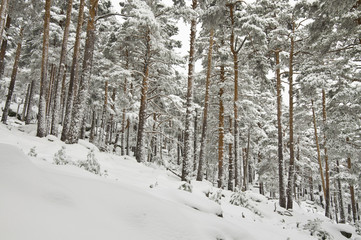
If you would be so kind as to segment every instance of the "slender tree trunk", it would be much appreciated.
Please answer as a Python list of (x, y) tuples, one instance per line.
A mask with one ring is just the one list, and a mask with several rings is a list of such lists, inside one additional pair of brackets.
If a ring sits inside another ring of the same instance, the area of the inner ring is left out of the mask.
[(143, 77), (141, 93), (141, 100), (139, 112), (139, 119), (137, 136), (136, 157), (137, 161), (140, 162), (145, 162), (145, 127), (146, 114), (147, 106), (147, 102), (148, 82), (151, 48), (150, 30), (148, 29), (145, 37), (146, 49), (145, 61), (144, 62)]
[[(344, 209), (343, 198), (342, 188), (341, 183), (341, 181), (338, 177), (336, 181), (337, 183), (338, 194), (339, 202), (339, 208), (340, 216), (339, 223), (345, 223), (346, 221)], [(336, 161), (337, 166), (336, 169), (337, 174), (341, 173), (340, 172), (340, 166), (338, 158)]]
[[(7, 37), (2, 40), (0, 52), (0, 78), (1, 80), (4, 73), (5, 65), (5, 58), (7, 46), (8, 40), (7, 42), (8, 37)], [(11, 18), (9, 13), (6, 20), (6, 22), (5, 31), (7, 32), (10, 27), (11, 22)], [(8, 35), (7, 33), (6, 35)]]
[(18, 69), (18, 65), (20, 57), (21, 50), (22, 44), (23, 32), (23, 28), (21, 27), (19, 35), (19, 39), (17, 44), (17, 48), (16, 50), (14, 63), (12, 73), (9, 87), (6, 101), (5, 106), (3, 110), (2, 118), (1, 120), (5, 125), (7, 122), (8, 112), (9, 110), (12, 97), (15, 85), (16, 78)]
[(91, 64), (93, 55), (95, 39), (95, 21), (97, 10), (98, 4), (98, 0), (90, 0), (89, 18), (87, 23), (86, 40), (84, 50), (83, 63), (82, 68), (82, 72), (79, 85), (79, 91), (76, 97), (74, 104), (74, 111), (72, 111), (71, 123), (67, 140), (67, 143), (78, 143), (79, 134), (84, 116), (86, 105), (88, 98), (88, 93), (89, 85), (91, 74)]
[(94, 136), (96, 129), (95, 130), (96, 122), (96, 112), (94, 109), (92, 115), (91, 129), (90, 133), (89, 140), (90, 143), (94, 143)]
[(68, 137), (69, 132), (72, 119), (72, 114), (74, 98), (74, 95), (76, 95), (75, 89), (77, 89), (78, 79), (78, 75), (80, 47), (80, 40), (83, 22), (84, 20), (84, 10), (85, 0), (80, 0), (79, 7), (79, 11), (77, 24), (76, 35), (72, 60), (72, 65), (70, 71), (70, 76), (69, 85), (66, 104), (64, 119), (63, 124), (63, 128), (61, 138), (62, 141), (66, 141)]
[(51, 0), (46, 0), (45, 5), (45, 10), (43, 40), (43, 46), (42, 55), (41, 70), (40, 89), (39, 106), (38, 117), (37, 134), (36, 136), (41, 138), (46, 136), (46, 101), (45, 97), (46, 93), (48, 62), (49, 40), (50, 13), (51, 4)]
[[(329, 170), (328, 158), (327, 147), (327, 140), (325, 131), (323, 135), (324, 137), (324, 149), (325, 169), (325, 178), (326, 182), (325, 187), (326, 187), (325, 200), (325, 216), (329, 218), (331, 218), (330, 211), (330, 189)], [(325, 91), (326, 90), (322, 89), (322, 103), (323, 121), (324, 129), (325, 129), (327, 117), (326, 110), (326, 100)]]
[(8, 7), (8, 0), (3, 0), (1, 1), (0, 14), (0, 42), (2, 42), (2, 38), (5, 25), (6, 14)]
[(205, 96), (203, 112), (203, 116), (202, 129), (200, 143), (201, 143), (199, 159), (197, 178), (197, 181), (202, 181), (203, 179), (203, 164), (205, 156), (205, 147), (206, 143), (207, 125), (208, 112), (209, 104), (209, 94), (210, 82), (212, 66), (212, 56), (213, 42), (214, 30), (213, 27), (210, 31), (209, 45), (207, 68), (206, 83)]
[(21, 120), (24, 121), (25, 121), (27, 110), (29, 102), (30, 90), (30, 85), (32, 84), (27, 84), (27, 88), (25, 100), (24, 106), (23, 108)]
[(65, 64), (65, 68), (62, 80), (61, 93), (61, 102), (60, 100), (61, 106), (61, 117), (60, 122), (61, 120), (61, 125), (64, 125), (64, 117), (66, 105), (66, 77), (67, 67)]
[(278, 163), (279, 191), (279, 206), (285, 208), (286, 206), (286, 196), (284, 182), (284, 170), (283, 149), (282, 127), (282, 101), (281, 86), (282, 88), (281, 82), (280, 65), (280, 60), (279, 55), (280, 51), (276, 49), (275, 53), (276, 65), (277, 93), (277, 117), (278, 139)]
[(58, 74), (56, 78), (55, 90), (54, 103), (52, 120), (51, 133), (52, 135), (57, 136), (58, 134), (58, 127), (60, 115), (61, 103), (62, 103), (61, 98), (60, 85), (62, 79), (64, 79), (65, 73), (66, 72), (65, 67), (67, 48), (69, 32), (71, 19), (71, 16), (73, 0), (68, 0), (66, 18), (64, 32), (63, 36), (61, 52), (60, 56), (60, 60), (58, 70), (59, 68)]
[[(355, 193), (353, 184), (350, 184), (349, 186), (351, 198), (351, 206), (353, 218), (354, 224), (357, 220), (357, 211), (356, 206)], [(347, 166), (350, 172), (351, 172), (352, 165), (351, 162), (351, 158), (349, 155), (347, 158)], [(348, 143), (349, 143), (349, 139), (347, 136), (346, 141)]]
[[(229, 143), (228, 146), (229, 164), (228, 169), (228, 190), (233, 191), (234, 185), (233, 183), (234, 179), (234, 170), (233, 151), (233, 144), (231, 143)], [(230, 115), (229, 120), (229, 133), (233, 132), (232, 131), (232, 118)]]
[(198, 155), (197, 153), (198, 149), (198, 131), (197, 133), (198, 127), (198, 108), (195, 109), (194, 125), (194, 129), (193, 150), (193, 156), (194, 160), (193, 169), (194, 173), (197, 169), (197, 165)]
[[(224, 187), (223, 186), (223, 170), (224, 152), (225, 148), (224, 147), (224, 111), (223, 96), (224, 92), (225, 72), (225, 68), (223, 64), (222, 64), (220, 68), (220, 79), (221, 85), (220, 83), (219, 98), (219, 115), (218, 136), (218, 184), (218, 188)], [(228, 188), (229, 186), (230, 185), (228, 181)]]
[[(192, 113), (193, 93), (193, 83), (194, 73), (195, 55), (194, 57), (195, 51), (195, 43), (196, 33), (197, 19), (193, 18), (191, 21), (190, 38), (190, 49), (189, 53), (188, 74), (187, 90), (186, 103), (186, 118), (185, 123), (184, 146), (184, 153), (182, 170), (181, 181), (189, 181), (189, 176), (191, 169), (190, 170), (191, 152), (191, 123)], [(197, 7), (197, 0), (192, 0), (192, 8), (194, 11)]]
[[(293, 69), (294, 47), (294, 38), (295, 37), (291, 36), (291, 44), (289, 60), (289, 133), (290, 153), (289, 170), (287, 188), (286, 192), (287, 196), (287, 209), (293, 209), (293, 192), (295, 168), (294, 165), (294, 141), (293, 130), (294, 132), (293, 125)], [(295, 29), (295, 24), (293, 20), (292, 22), (292, 33), (294, 33)]]
[(248, 189), (248, 179), (247, 179), (250, 173), (247, 171), (249, 167), (249, 159), (250, 141), (250, 126), (248, 130), (247, 143), (247, 147), (245, 152), (244, 165), (244, 174), (243, 187), (243, 191), (249, 190)]
[(235, 44), (235, 35), (234, 30), (235, 26), (234, 11), (234, 4), (230, 4), (228, 5), (230, 12), (231, 27), (230, 44), (231, 52), (233, 56), (234, 81), (234, 100), (233, 98), (234, 122), (233, 132), (234, 138), (234, 165), (235, 173), (234, 171), (235, 182), (235, 186), (236, 188), (239, 184), (239, 179), (240, 179), (238, 167), (239, 149), (239, 141), (238, 118), (238, 105), (237, 107), (238, 101), (238, 72), (239, 74), (238, 67), (238, 54), (240, 47), (237, 51)]
[(99, 136), (99, 140), (100, 138), (101, 142), (103, 141), (106, 130), (107, 115), (108, 97), (108, 82), (106, 79), (105, 83), (104, 92), (104, 99), (102, 115), (100, 130), (101, 129)]
[(130, 121), (131, 120), (127, 119), (127, 125), (126, 130), (127, 128), (126, 144), (126, 155), (128, 155), (129, 157), (130, 153)]
[(32, 117), (32, 108), (34, 104), (34, 98), (33, 100), (34, 92), (35, 84), (35, 80), (32, 80), (30, 86), (30, 87), (29, 104), (28, 104), (26, 116), (25, 124), (27, 125), (31, 123)]
[(310, 167), (309, 174), (310, 172), (309, 179), (310, 195), (310, 200), (312, 201), (316, 200), (314, 198), (314, 192), (313, 181), (312, 170)]
[[(121, 132), (121, 154), (122, 156), (125, 155), (125, 136), (126, 118), (126, 108), (124, 107), (122, 111), (122, 115)], [(125, 54), (126, 56), (126, 63), (125, 67), (128, 71), (129, 69), (129, 50), (127, 49)], [(128, 79), (126, 78), (125, 77), (124, 85), (123, 89), (124, 97), (126, 96), (127, 92)]]
[[(313, 119), (314, 131), (315, 138), (317, 151), (317, 157), (319, 165), (320, 177), (321, 175), (322, 188), (324, 195), (325, 199), (326, 197), (326, 190), (325, 182), (324, 178), (322, 165), (320, 151), (319, 143), (318, 138), (317, 129), (315, 113), (314, 104), (313, 100), (311, 100), (312, 108)], [(321, 203), (322, 205), (322, 202)]]

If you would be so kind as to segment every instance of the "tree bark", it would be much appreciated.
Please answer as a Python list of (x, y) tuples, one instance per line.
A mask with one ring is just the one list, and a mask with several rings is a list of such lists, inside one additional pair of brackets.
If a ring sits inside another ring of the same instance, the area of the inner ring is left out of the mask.
[[(0, 52), (0, 78), (1, 80), (4, 73), (5, 65), (5, 59), (6, 51), (8, 43), (7, 38), (8, 40), (7, 36), (6, 38), (2, 40)], [(9, 28), (10, 28), (11, 20), (10, 14), (8, 14), (5, 27), (5, 29), (6, 33)], [(8, 35), (7, 33), (6, 35)]]
[(233, 144), (234, 152), (234, 170), (235, 186), (236, 188), (239, 184), (239, 177), (240, 179), (238, 167), (239, 149), (239, 142), (238, 119), (238, 108), (237, 104), (238, 100), (238, 72), (239, 74), (238, 67), (238, 51), (240, 50), (236, 50), (235, 41), (235, 35), (234, 30), (235, 26), (234, 9), (234, 4), (229, 4), (228, 7), (229, 7), (231, 24), (230, 46), (233, 59), (234, 81), (234, 97), (233, 101), (234, 121), (233, 133), (234, 139), (234, 146)]
[(18, 69), (18, 65), (20, 57), (21, 50), (22, 44), (23, 32), (23, 28), (21, 27), (19, 35), (19, 39), (17, 44), (17, 48), (16, 50), (14, 63), (12, 73), (8, 91), (7, 97), (1, 120), (5, 125), (7, 122), (8, 113), (10, 106), (11, 101), (15, 85), (16, 78)]
[(286, 196), (284, 182), (284, 170), (283, 149), (282, 127), (282, 99), (281, 86), (282, 88), (281, 82), (280, 65), (280, 60), (279, 55), (280, 51), (276, 49), (275, 53), (276, 67), (276, 76), (277, 82), (276, 86), (277, 90), (277, 117), (278, 139), (278, 163), (279, 191), (279, 203), (280, 207), (286, 208)]
[[(187, 90), (186, 103), (186, 116), (185, 123), (184, 146), (184, 153), (182, 170), (181, 179), (183, 181), (189, 181), (189, 176), (191, 169), (190, 170), (191, 152), (191, 122), (192, 114), (191, 110), (193, 101), (193, 85), (195, 57), (195, 43), (196, 33), (197, 19), (193, 18), (191, 21), (190, 36), (190, 49), (189, 53), (188, 72)], [(197, 0), (192, 0), (192, 8), (194, 11), (197, 7)]]
[(29, 102), (30, 90), (30, 85), (32, 84), (27, 84), (27, 88), (25, 100), (23, 108), (21, 120), (24, 121), (25, 121), (26, 117), (27, 110)]
[(194, 161), (193, 166), (193, 171), (195, 172), (197, 170), (197, 166), (198, 154), (197, 155), (198, 149), (197, 150), (198, 146), (198, 108), (195, 109), (194, 126), (194, 130), (193, 147), (193, 157)]
[(58, 127), (60, 115), (61, 104), (61, 100), (60, 83), (61, 83), (66, 71), (65, 68), (66, 57), (68, 40), (70, 26), (71, 18), (72, 6), (73, 0), (68, 0), (65, 25), (62, 43), (59, 66), (58, 68), (59, 70), (56, 79), (54, 102), (52, 121), (51, 132), (52, 135), (57, 136), (58, 134)]
[(72, 60), (72, 65), (70, 71), (70, 76), (69, 85), (66, 104), (65, 113), (63, 124), (63, 127), (61, 139), (63, 141), (67, 141), (70, 127), (72, 120), (72, 114), (74, 98), (74, 95), (76, 95), (75, 89), (77, 89), (78, 79), (78, 67), (80, 48), (80, 40), (83, 22), (84, 20), (84, 10), (85, 0), (80, 0), (79, 7), (79, 11), (77, 24), (76, 35)]
[(3, 0), (1, 1), (0, 14), (0, 41), (1, 43), (3, 39), (2, 38), (5, 25), (6, 14), (8, 7), (8, 0)]
[[(356, 223), (357, 219), (357, 211), (356, 206), (355, 193), (353, 184), (349, 184), (350, 193), (351, 197), (351, 206), (353, 218), (354, 223)], [(351, 174), (352, 163), (351, 165), (351, 158), (349, 155), (347, 158), (347, 166)], [(349, 143), (349, 139), (347, 136), (346, 141), (348, 143)]]
[(139, 113), (139, 117), (137, 137), (136, 154), (136, 158), (137, 162), (145, 162), (145, 126), (146, 114), (147, 104), (148, 80), (150, 64), (151, 44), (150, 31), (151, 30), (147, 29), (147, 33), (145, 37), (145, 41), (146, 51), (144, 63), (143, 76), (141, 94), (141, 99)]
[(205, 156), (205, 150), (206, 140), (208, 116), (209, 100), (209, 96), (210, 80), (212, 68), (212, 58), (213, 42), (214, 30), (213, 27), (210, 31), (209, 45), (207, 66), (206, 84), (204, 105), (203, 112), (203, 116), (202, 129), (200, 143), (201, 143), (200, 150), (198, 169), (197, 176), (197, 181), (202, 181), (203, 179), (203, 164)]
[[(337, 186), (338, 191), (337, 192), (339, 200), (339, 208), (340, 216), (339, 223), (345, 223), (346, 221), (344, 209), (343, 198), (341, 182), (341, 181), (339, 178), (336, 180)], [(336, 161), (337, 166), (336, 169), (336, 173), (339, 174), (340, 172), (340, 166), (338, 158)]]
[[(224, 147), (224, 111), (223, 96), (224, 92), (225, 72), (225, 66), (222, 64), (220, 68), (220, 79), (219, 100), (219, 112), (218, 139), (218, 188), (224, 187), (223, 186), (223, 170), (224, 152), (225, 148)], [(230, 185), (228, 181), (228, 186)]]
[[(228, 158), (229, 163), (228, 170), (228, 190), (233, 191), (234, 185), (233, 183), (234, 179), (234, 172), (233, 149), (233, 145), (234, 144), (230, 143), (228, 145), (228, 154), (229, 160)], [(233, 132), (232, 131), (232, 118), (230, 115), (229, 120), (229, 133)]]
[(87, 24), (86, 36), (86, 40), (84, 50), (83, 63), (82, 68), (82, 72), (79, 85), (79, 91), (76, 97), (74, 104), (74, 111), (72, 111), (71, 123), (68, 136), (66, 142), (72, 144), (78, 142), (80, 132), (85, 109), (88, 98), (88, 93), (89, 85), (91, 74), (91, 64), (93, 55), (95, 39), (95, 22), (98, 4), (98, 0), (90, 0), (89, 18)]
[(34, 102), (33, 95), (34, 97), (35, 80), (32, 80), (30, 86), (30, 90), (29, 101), (27, 109), (26, 116), (25, 124), (27, 125), (31, 123), (32, 117), (32, 109)]
[[(330, 211), (330, 188), (329, 169), (328, 159), (327, 146), (327, 139), (325, 131), (323, 134), (324, 138), (324, 150), (325, 170), (325, 182), (326, 180), (325, 187), (326, 187), (325, 190), (325, 216), (329, 218), (331, 218)], [(325, 91), (326, 90), (322, 89), (322, 103), (323, 121), (324, 129), (325, 129), (327, 117), (326, 110), (326, 100)]]
[[(320, 151), (319, 143), (318, 138), (317, 129), (315, 113), (314, 104), (313, 100), (311, 100), (312, 108), (313, 119), (314, 131), (316, 145), (317, 151), (317, 157), (319, 165), (319, 169), (321, 178), (322, 188), (324, 195), (325, 199), (326, 197), (326, 189), (324, 177), (322, 165)], [(322, 205), (322, 202), (321, 203)]]
[[(293, 197), (294, 177), (295, 172), (294, 161), (295, 157), (294, 156), (294, 141), (293, 130), (294, 132), (293, 125), (293, 66), (294, 50), (294, 46), (295, 44), (293, 34), (290, 39), (291, 41), (290, 49), (289, 62), (289, 133), (290, 153), (289, 170), (287, 188), (286, 192), (287, 196), (287, 209), (293, 209)], [(292, 33), (296, 32), (295, 31), (295, 24), (293, 20), (292, 22)]]
[(41, 138), (46, 136), (46, 101), (45, 97), (46, 93), (48, 62), (49, 42), (49, 36), (50, 16), (51, 0), (46, 0), (45, 5), (45, 10), (43, 40), (43, 46), (42, 55), (41, 70), (40, 89), (39, 104), (38, 119), (37, 132), (36, 136)]

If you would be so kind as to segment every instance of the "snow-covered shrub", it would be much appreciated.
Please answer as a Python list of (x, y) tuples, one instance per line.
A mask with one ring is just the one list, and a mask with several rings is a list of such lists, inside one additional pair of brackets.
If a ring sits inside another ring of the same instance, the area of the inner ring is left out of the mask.
[(93, 173), (98, 174), (100, 173), (100, 166), (96, 158), (95, 159), (94, 149), (91, 149), (88, 154), (87, 156), (87, 160), (83, 161), (79, 161), (78, 166), (79, 164), (79, 167), (83, 168), (88, 171)]
[(33, 157), (37, 157), (36, 146), (35, 146), (31, 148), (28, 154), (29, 156)]
[(304, 225), (303, 229), (305, 230), (309, 230), (311, 236), (318, 236), (316, 237), (320, 240), (323, 240), (332, 239), (332, 238), (327, 232), (322, 229), (321, 225), (322, 221), (319, 219), (317, 218), (313, 220), (308, 220), (308, 223)]
[(231, 195), (230, 202), (232, 204), (237, 206), (248, 207), (249, 205), (248, 200), (244, 191), (243, 193), (238, 187), (235, 192)]
[(209, 199), (219, 204), (221, 204), (222, 192), (221, 188), (220, 190), (219, 190), (215, 192), (211, 192), (209, 195)]
[(54, 154), (54, 163), (57, 165), (65, 165), (69, 163), (68, 158), (67, 160), (66, 151), (65, 153), (66, 148), (67, 147), (63, 146), (62, 147), (59, 151)]
[(184, 183), (180, 185), (178, 189), (181, 190), (183, 190), (191, 193), (193, 188), (193, 187), (190, 183), (186, 182), (184, 182)]

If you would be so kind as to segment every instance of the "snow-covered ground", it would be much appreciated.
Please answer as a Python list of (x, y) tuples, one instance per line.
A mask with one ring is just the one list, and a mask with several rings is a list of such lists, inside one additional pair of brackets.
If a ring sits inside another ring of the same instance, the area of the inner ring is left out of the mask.
[[(354, 228), (348, 225), (337, 225), (323, 216), (322, 210), (313, 205), (303, 202), (299, 206), (296, 202), (294, 211), (288, 212), (278, 207), (275, 212), (276, 202), (256, 193), (256, 189), (246, 192), (242, 199), (244, 207), (231, 204), (230, 199), (239, 200), (240, 193), (236, 198), (228, 191), (220, 191), (207, 182), (192, 182), (192, 193), (178, 188), (183, 184), (178, 177), (158, 166), (139, 164), (131, 157), (123, 157), (112, 154), (99, 152), (94, 146), (85, 141), (75, 145), (66, 145), (52, 135), (42, 139), (35, 137), (35, 125), (28, 126), (12, 124), (6, 126), (0, 123), (0, 240), (7, 240), (87, 240), (112, 239), (143, 240), (214, 240), (218, 239), (247, 240), (257, 239), (278, 240), (297, 240), (318, 239), (317, 234), (328, 233), (331, 239), (346, 239), (339, 231), (352, 233), (351, 239), (361, 239), (355, 232)], [(101, 177), (76, 166), (75, 162), (84, 161), (91, 148), (95, 148), (95, 157), (101, 165)], [(61, 165), (54, 165), (54, 154), (60, 150), (65, 145), (66, 158), (75, 164)], [(219, 204), (205, 195), (215, 196), (217, 193), (223, 195)], [(309, 229), (310, 223), (317, 230), (312, 236)]]

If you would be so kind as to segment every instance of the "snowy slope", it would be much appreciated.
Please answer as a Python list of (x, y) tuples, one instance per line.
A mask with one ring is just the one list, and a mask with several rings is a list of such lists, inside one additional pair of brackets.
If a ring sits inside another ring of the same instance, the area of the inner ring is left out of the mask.
[[(339, 233), (340, 229), (353, 233), (352, 239), (358, 239), (352, 227), (345, 225), (336, 225), (327, 220), (315, 209), (300, 207), (294, 210), (291, 217), (274, 213), (274, 201), (250, 191), (246, 193), (249, 204), (248, 208), (232, 205), (228, 202), (232, 193), (224, 191), (221, 206), (205, 196), (204, 192), (214, 192), (218, 190), (206, 182), (193, 182), (193, 193), (177, 189), (182, 184), (178, 178), (162, 168), (140, 164), (130, 157), (122, 157), (97, 151), (95, 155), (101, 165), (102, 172), (107, 169), (107, 176), (98, 176), (77, 167), (69, 165), (61, 166), (53, 164), (53, 155), (65, 144), (52, 136), (41, 139), (34, 137), (34, 126), (23, 126), (9, 130), (6, 126), (0, 124), (0, 240), (47, 239), (87, 240), (96, 239), (153, 239), (157, 240), (186, 239), (208, 240), (213, 239), (290, 239), (294, 240), (317, 239), (316, 235), (311, 237), (309, 230), (304, 230), (303, 226), (310, 220), (317, 218), (323, 221), (322, 226), (334, 239), (346, 239)], [(85, 159), (92, 145), (85, 142), (75, 145), (66, 145), (66, 154), (73, 161)], [(32, 157), (26, 155), (35, 145), (38, 156)]]

